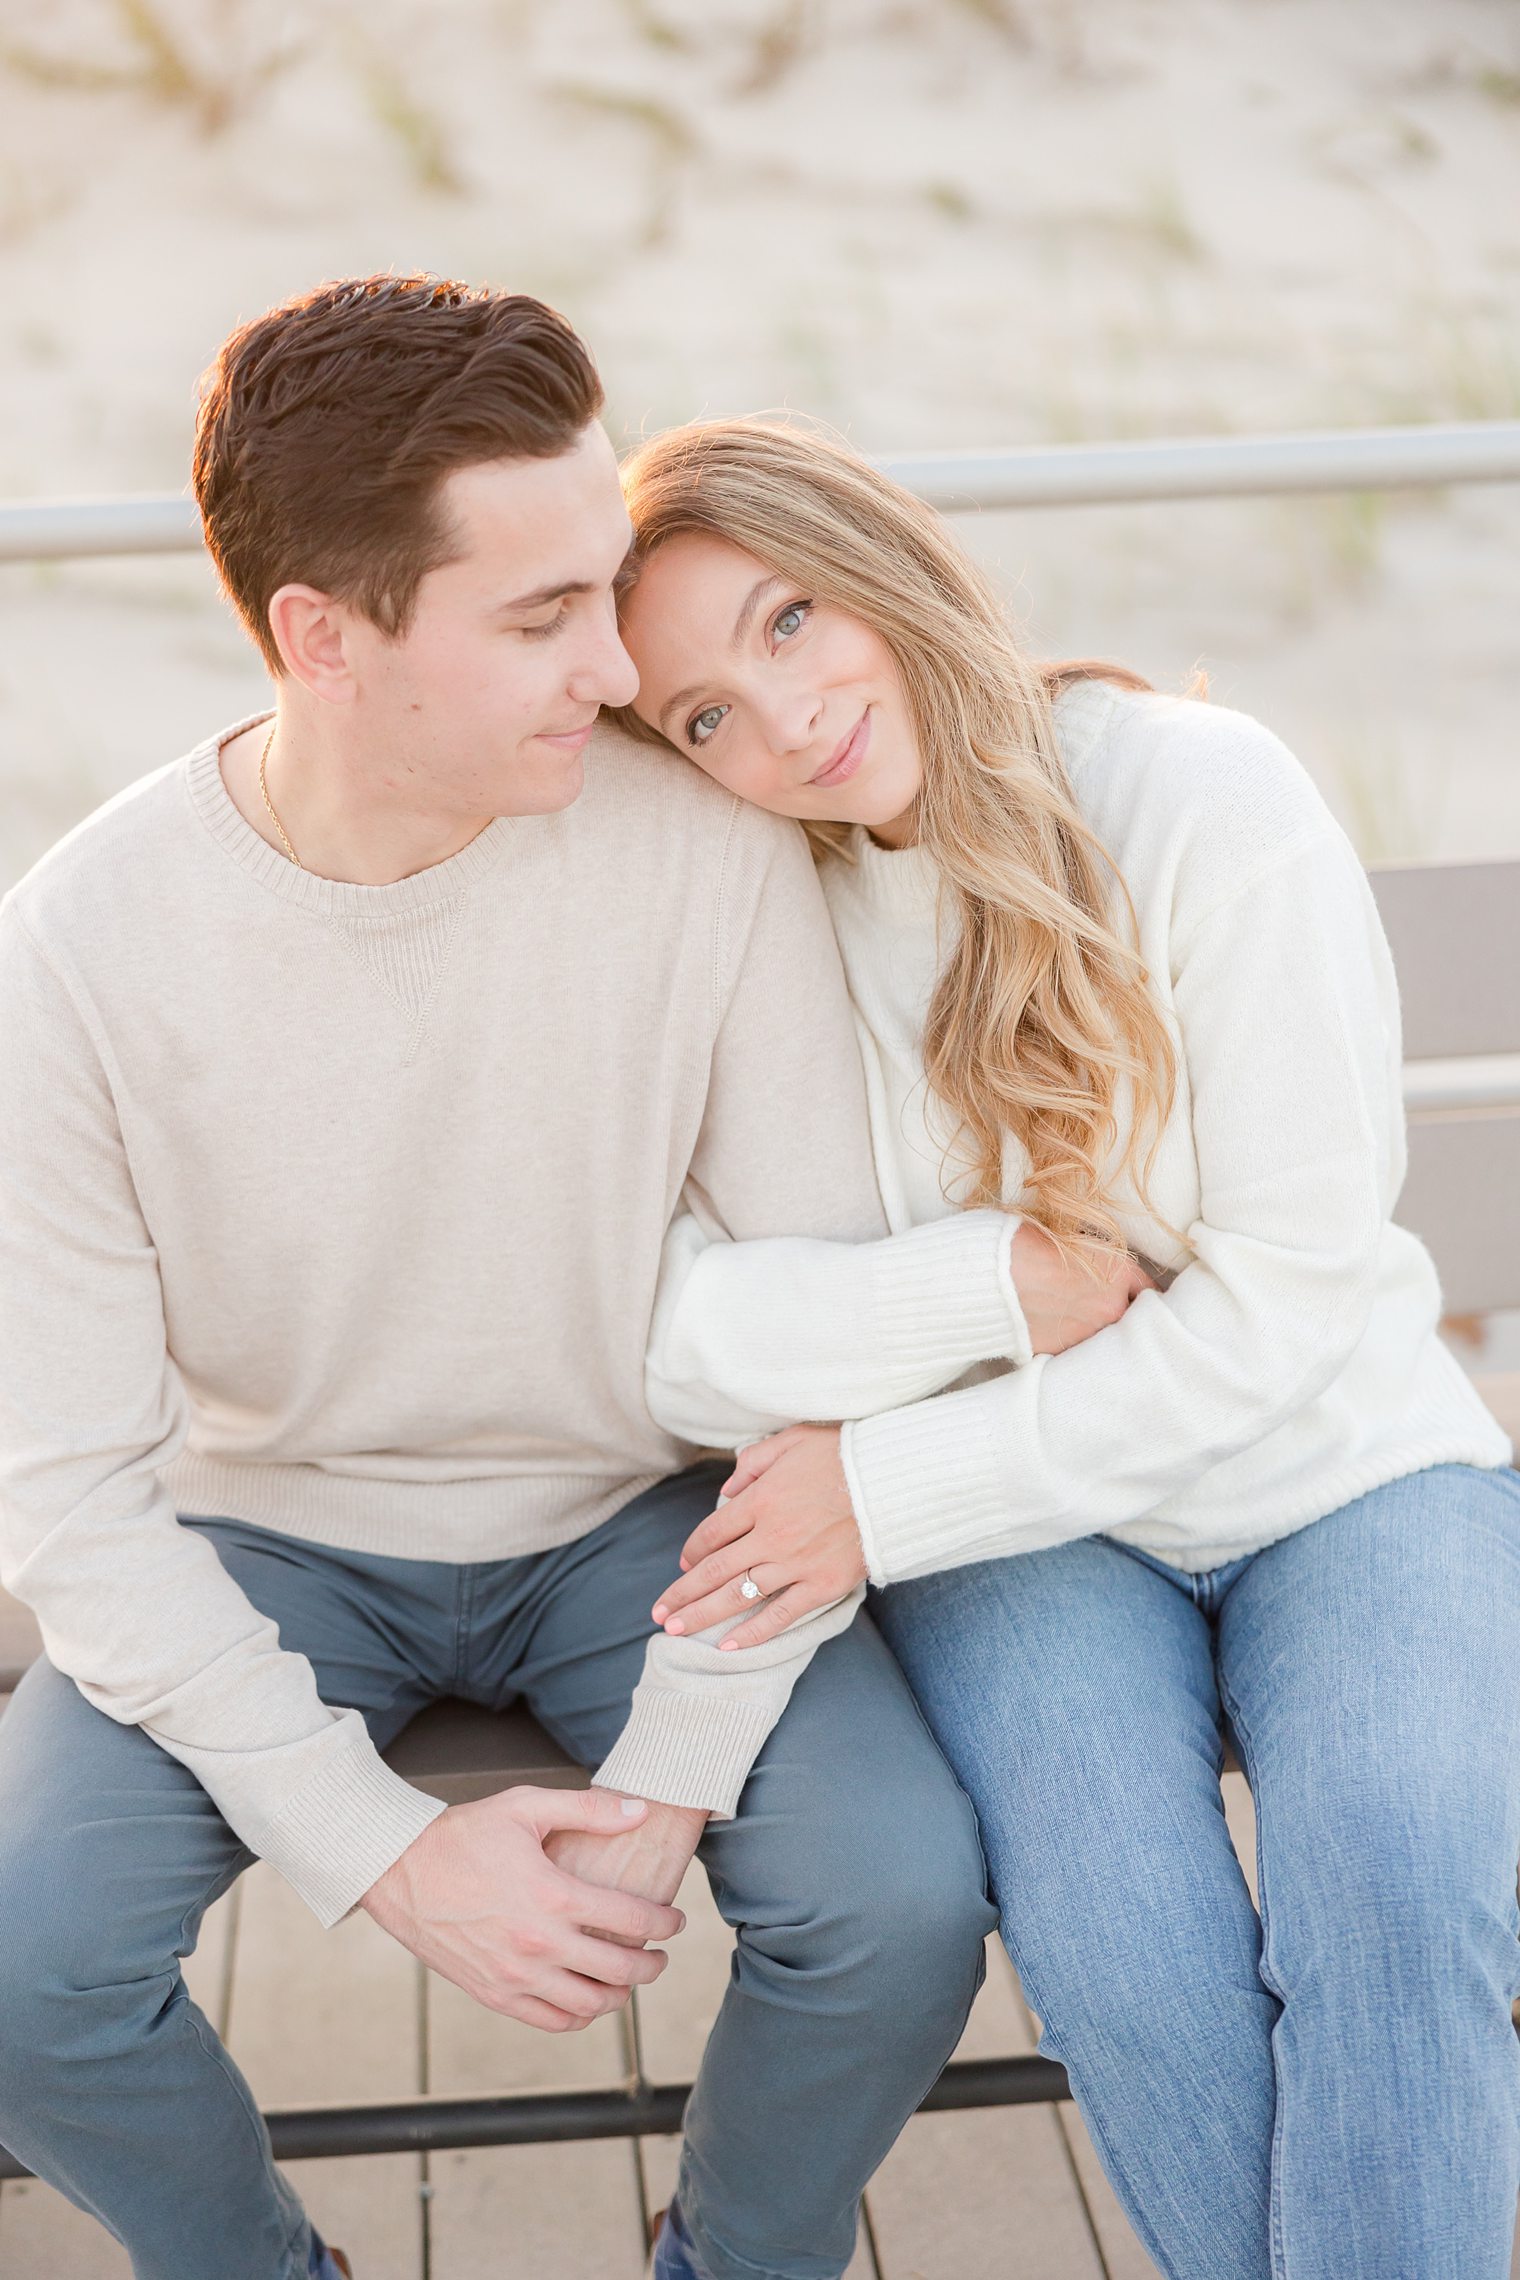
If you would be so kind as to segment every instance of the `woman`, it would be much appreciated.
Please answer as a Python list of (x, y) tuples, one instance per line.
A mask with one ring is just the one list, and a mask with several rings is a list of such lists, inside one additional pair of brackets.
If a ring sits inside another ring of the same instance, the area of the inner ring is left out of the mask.
[[(784, 1289), (759, 1310), (735, 1308), (726, 1248), (677, 1229), (673, 1274), (707, 1278), (710, 1331), (650, 1393), (678, 1431), (733, 1442), (798, 1417), (853, 1420), (786, 1429), (740, 1456), (726, 1504), (696, 1534), (655, 1620), (690, 1632), (751, 1609), (732, 1651), (871, 1580), (874, 1610), (977, 1809), (1008, 1947), (1127, 2210), (1158, 2266), (1180, 2280), (1503, 2280), (1520, 2177), (1515, 1870), (1520, 1848), (1520, 1486), (1505, 1438), (1437, 1337), (1438, 1283), (1422, 1245), (1389, 1219), (1404, 1167), (1397, 992), (1365, 875), (1301, 768), (1257, 723), (1098, 667), (1035, 668), (1019, 651), (992, 590), (929, 511), (849, 452), (806, 431), (734, 421), (674, 431), (642, 449), (625, 472), (638, 552), (623, 627), (642, 679), (633, 721), (747, 800), (801, 820), (814, 841), (859, 1020), (881, 1185), (895, 1234), (957, 1211), (1005, 1207), (1015, 1225), (1002, 1360), (950, 1391), (905, 1402), (888, 1359), (874, 1400), (787, 1380)], [(1259, 1825), (1259, 1918), (1229, 1845), (1218, 1783), (1224, 1730), (1249, 1773)], [(795, 1297), (818, 1344), (817, 1259)]]

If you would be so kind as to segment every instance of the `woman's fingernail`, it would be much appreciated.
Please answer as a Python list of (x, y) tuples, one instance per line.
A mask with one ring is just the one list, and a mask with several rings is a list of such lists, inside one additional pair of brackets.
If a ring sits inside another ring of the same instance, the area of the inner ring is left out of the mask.
[(664, 1623), (668, 1610), (664, 1602), (656, 1605), (652, 1611), (652, 1619), (657, 1623)]
[(681, 1635), (685, 1629), (680, 1617), (673, 1617), (664, 1625), (668, 1635)]
[(734, 1638), (730, 1637), (721, 1642), (721, 1650), (727, 1652), (737, 1651), (738, 1643)]
[(623, 1797), (620, 1801), (620, 1809), (624, 1815), (631, 1818), (642, 1815), (645, 1810), (645, 1801), (641, 1799), (632, 1797)]

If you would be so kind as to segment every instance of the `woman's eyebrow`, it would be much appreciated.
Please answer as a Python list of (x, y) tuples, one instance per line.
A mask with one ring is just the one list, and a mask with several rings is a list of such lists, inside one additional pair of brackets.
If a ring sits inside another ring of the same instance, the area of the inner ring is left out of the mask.
[[(787, 582), (778, 574), (768, 574), (752, 587), (739, 609), (730, 641), (730, 650), (737, 650), (746, 638), (755, 613), (765, 595), (772, 589), (783, 585)], [(695, 684), (683, 689), (672, 696), (662, 708), (659, 717), (660, 729), (664, 731), (670, 715), (702, 692), (702, 684)]]

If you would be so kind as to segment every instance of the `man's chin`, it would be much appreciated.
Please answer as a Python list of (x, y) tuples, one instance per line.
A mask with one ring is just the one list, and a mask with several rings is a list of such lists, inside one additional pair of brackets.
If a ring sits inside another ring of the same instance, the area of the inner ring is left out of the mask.
[(519, 815), (550, 814), (562, 811), (575, 803), (584, 786), (584, 755), (576, 751), (546, 765), (541, 762), (529, 770), (524, 770), (518, 783), (512, 787), (510, 803), (500, 812)]

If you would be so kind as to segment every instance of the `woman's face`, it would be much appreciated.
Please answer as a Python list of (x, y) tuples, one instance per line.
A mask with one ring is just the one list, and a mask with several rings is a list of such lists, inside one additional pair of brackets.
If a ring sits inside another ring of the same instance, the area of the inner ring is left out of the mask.
[(657, 549), (623, 603), (621, 632), (641, 678), (634, 711), (725, 787), (757, 806), (803, 820), (839, 820), (867, 825), (889, 841), (907, 836), (906, 819), (922, 783), (921, 762), (892, 653), (875, 632), (845, 611), (815, 602), (808, 592), (733, 545), (705, 534), (682, 534)]

